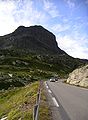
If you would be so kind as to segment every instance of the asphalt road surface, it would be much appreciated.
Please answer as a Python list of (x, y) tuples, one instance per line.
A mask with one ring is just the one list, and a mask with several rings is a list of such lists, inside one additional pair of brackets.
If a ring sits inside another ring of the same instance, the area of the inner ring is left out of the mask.
[(51, 100), (54, 102), (54, 105), (51, 106), (53, 106), (52, 108), (53, 112), (54, 120), (88, 120), (88, 89), (78, 87), (66, 84), (61, 82), (62, 81), (55, 82), (51, 82), (47, 81), (46, 84), (46, 88), (50, 98), (48, 99)]

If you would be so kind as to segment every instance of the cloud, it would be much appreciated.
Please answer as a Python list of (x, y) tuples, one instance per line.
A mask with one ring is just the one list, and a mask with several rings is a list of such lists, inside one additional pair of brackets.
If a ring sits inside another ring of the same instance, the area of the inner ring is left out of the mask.
[(65, 1), (69, 7), (70, 8), (74, 8), (75, 6), (75, 2), (74, 4), (73, 0), (65, 0)]
[(18, 19), (17, 20), (17, 21), (23, 24), (24, 23), (26, 25), (30, 25), (31, 24), (32, 25), (36, 23), (42, 23), (46, 21), (48, 19), (45, 19), (46, 17), (45, 13), (41, 12), (43, 11), (38, 11), (36, 6), (34, 6), (34, 2), (31, 0), (27, 1), (25, 1), (20, 4), (22, 4), (22, 8), (21, 6), (20, 10), (18, 6), (16, 10), (15, 9), (14, 18)]
[(48, 20), (49, 19), (48, 16), (46, 16), (45, 12), (37, 9), (37, 7), (33, 0), (20, 0), (14, 1), (16, 0), (11, 1), (9, 0), (3, 1), (4, 0), (0, 1), (0, 27), (2, 30), (0, 34), (3, 35), (4, 35), (13, 31), (20, 25), (28, 26), (36, 24), (40, 24), (45, 25), (45, 24)]
[(80, 37), (80, 39), (77, 38), (77, 40), (75, 36), (75, 38), (70, 36), (71, 35), (63, 35), (65, 36), (58, 35), (57, 38), (58, 45), (61, 49), (65, 50), (68, 54), (76, 58), (83, 58), (88, 59), (88, 49), (86, 45), (88, 44), (87, 37), (86, 39), (84, 35), (84, 37)]
[(56, 5), (52, 2), (49, 0), (42, 0), (44, 5), (44, 9), (47, 13), (51, 15), (51, 17), (54, 17), (52, 18), (60, 16), (59, 11), (57, 9)]
[(65, 24), (55, 24), (54, 26), (53, 24), (52, 31), (54, 31), (56, 33), (63, 32), (69, 30), (70, 26), (71, 25)]
[[(15, 22), (13, 17), (12, 16), (13, 11), (16, 7), (14, 4), (14, 2), (8, 1), (1, 1), (0, 4), (0, 27), (2, 30), (2, 34), (5, 34), (8, 30), (8, 32), (12, 31), (12, 27), (14, 26)], [(8, 29), (8, 28), (10, 25), (11, 27)]]

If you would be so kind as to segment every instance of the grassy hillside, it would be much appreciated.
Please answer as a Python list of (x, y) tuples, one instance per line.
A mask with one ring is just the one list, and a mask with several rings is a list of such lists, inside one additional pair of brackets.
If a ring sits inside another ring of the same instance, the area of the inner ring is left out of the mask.
[[(33, 120), (33, 108), (36, 102), (36, 98), (39, 84), (39, 82), (33, 82), (35, 83), (28, 84), (28, 85), (24, 87), (16, 88), (10, 90), (0, 91), (0, 118), (4, 117), (2, 118), (7, 117), (8, 119), (9, 120)], [(42, 92), (41, 98), (41, 102), (39, 110), (39, 114), (40, 120), (45, 120), (45, 119), (42, 119), (46, 117), (46, 120), (51, 120), (50, 119), (49, 109), (46, 103), (46, 98), (44, 94), (44, 92)]]
[[(88, 63), (88, 61), (86, 60), (82, 60), (73, 58), (65, 54), (59, 55), (47, 55), (31, 53), (30, 54), (23, 51), (17, 50), (0, 50), (0, 89), (8, 89), (10, 87), (19, 87), (24, 86), (31, 82), (35, 81), (39, 79), (48, 79), (53, 76), (57, 76), (61, 78), (62, 77), (67, 77), (70, 72), (71, 72), (78, 67), (83, 65), (87, 63)], [(9, 74), (12, 74), (12, 77), (9, 76)]]
[[(1, 50), (0, 53), (0, 89), (8, 89), (10, 87), (19, 87), (24, 86), (31, 82), (35, 81), (39, 79), (47, 79), (53, 76), (65, 77), (76, 68), (79, 66), (83, 65), (88, 61), (84, 61), (79, 59), (75, 59), (71, 57), (64, 54), (65, 55), (39, 55), (32, 53), (28, 54), (23, 52), (19, 52), (12, 50)], [(12, 74), (12, 77), (9, 76), (9, 74)]]
[(8, 120), (16, 120), (20, 118), (23, 118), (23, 120), (32, 120), (33, 105), (35, 104), (36, 96), (38, 88), (38, 82), (34, 82), (36, 83), (30, 84), (24, 87), (16, 88), (9, 90), (1, 91), (0, 94), (0, 118), (2, 117), (6, 117), (4, 116), (8, 117)]

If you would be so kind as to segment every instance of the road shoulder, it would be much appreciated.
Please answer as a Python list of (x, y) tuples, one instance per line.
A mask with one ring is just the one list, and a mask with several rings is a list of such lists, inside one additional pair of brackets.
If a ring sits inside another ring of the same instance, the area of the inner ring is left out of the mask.
[[(46, 86), (46, 84), (45, 82), (44, 89), (45, 87), (44, 91), (46, 96), (47, 102), (49, 106), (49, 108), (51, 112), (51, 120), (62, 120), (61, 117), (60, 113), (59, 112), (59, 106), (54, 103), (53, 98), (55, 99), (56, 98), (52, 96), (52, 92), (49, 88), (49, 87)], [(49, 93), (49, 91), (50, 91), (50, 92)]]

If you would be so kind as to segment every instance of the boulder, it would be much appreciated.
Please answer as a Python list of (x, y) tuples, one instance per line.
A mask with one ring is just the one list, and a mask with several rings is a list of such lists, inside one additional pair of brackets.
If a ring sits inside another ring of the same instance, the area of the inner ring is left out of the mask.
[(67, 83), (75, 85), (84, 87), (88, 87), (88, 65), (86, 65), (82, 67), (74, 70), (72, 73), (70, 73), (68, 78), (66, 82)]

